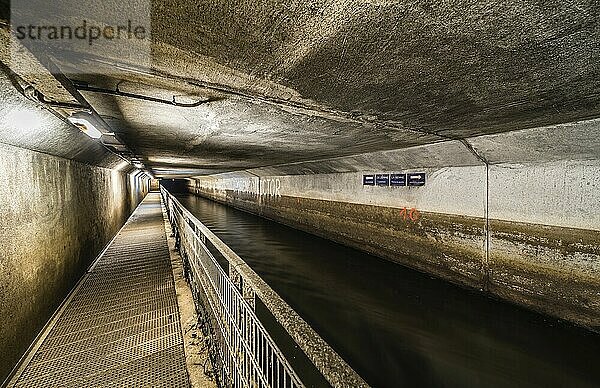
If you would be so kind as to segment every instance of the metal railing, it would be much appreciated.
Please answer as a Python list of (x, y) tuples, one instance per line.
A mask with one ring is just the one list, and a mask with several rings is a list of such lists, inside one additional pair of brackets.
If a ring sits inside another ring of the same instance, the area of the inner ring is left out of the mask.
[[(257, 315), (255, 310), (257, 301), (264, 305), (327, 382), (334, 387), (369, 387), (361, 377), (284, 301), (234, 252), (185, 208), (168, 191), (161, 187), (162, 199), (182, 257), (187, 279), (192, 289), (197, 308), (206, 312), (213, 341), (213, 347), (210, 352), (218, 384), (227, 387), (304, 387), (303, 383)], [(220, 265), (215, 255), (223, 257)]]

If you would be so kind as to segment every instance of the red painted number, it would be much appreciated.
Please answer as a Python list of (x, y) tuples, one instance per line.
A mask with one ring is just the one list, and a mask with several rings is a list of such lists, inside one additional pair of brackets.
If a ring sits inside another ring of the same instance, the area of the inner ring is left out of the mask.
[(420, 217), (420, 214), (416, 208), (407, 209), (405, 206), (404, 208), (400, 210), (400, 214), (402, 218), (404, 221), (411, 220), (412, 222), (416, 222)]

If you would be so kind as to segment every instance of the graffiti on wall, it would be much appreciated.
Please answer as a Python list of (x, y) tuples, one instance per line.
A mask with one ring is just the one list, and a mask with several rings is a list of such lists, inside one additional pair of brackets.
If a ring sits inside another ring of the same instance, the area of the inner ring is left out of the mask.
[(262, 180), (261, 185), (262, 185), (261, 190), (261, 196), (266, 196), (280, 198), (281, 196), (280, 192), (281, 186), (281, 182), (279, 178), (275, 178), (271, 179), (266, 179)]
[(404, 221), (409, 221), (416, 222), (420, 218), (420, 214), (416, 208), (407, 209), (407, 207), (404, 207), (404, 208), (400, 210), (400, 215)]
[(281, 198), (281, 180), (277, 178), (225, 178), (223, 179), (216, 179), (208, 181), (197, 182), (197, 188), (202, 190), (209, 191), (217, 195), (226, 196), (228, 191), (233, 192), (237, 195), (243, 194), (255, 196)]

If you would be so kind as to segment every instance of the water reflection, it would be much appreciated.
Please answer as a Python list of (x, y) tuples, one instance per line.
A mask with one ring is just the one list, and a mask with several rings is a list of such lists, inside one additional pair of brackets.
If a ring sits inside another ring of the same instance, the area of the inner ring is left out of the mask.
[(539, 387), (587, 387), (600, 386), (600, 336), (584, 330), (447, 283), (333, 242), (191, 195), (178, 195), (180, 201), (237, 253), (317, 331), (370, 384), (377, 387)]

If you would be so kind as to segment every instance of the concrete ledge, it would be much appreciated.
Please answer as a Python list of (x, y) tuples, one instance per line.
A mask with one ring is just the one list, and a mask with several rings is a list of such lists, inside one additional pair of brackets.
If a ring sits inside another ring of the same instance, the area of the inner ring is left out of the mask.
[(400, 208), (286, 196), (270, 196), (259, 198), (255, 195), (238, 191), (201, 189), (200, 195), (308, 232), (315, 234), (464, 286), (488, 291), (496, 296), (550, 315), (565, 319), (595, 330), (600, 327), (600, 280), (597, 276), (600, 232), (596, 231), (496, 220), (489, 220), (490, 237), (489, 246), (486, 240), (486, 219), (482, 218), (421, 211), (414, 221)]
[(215, 380), (211, 377), (212, 367), (209, 357), (208, 348), (206, 345), (207, 340), (198, 326), (198, 317), (196, 313), (192, 292), (184, 276), (183, 263), (182, 259), (175, 245), (175, 240), (173, 236), (164, 205), (161, 200), (162, 213), (164, 225), (170, 256), (177, 297), (177, 301), (180, 317), (186, 360), (186, 364), (191, 386), (193, 388), (213, 388), (217, 387)]

